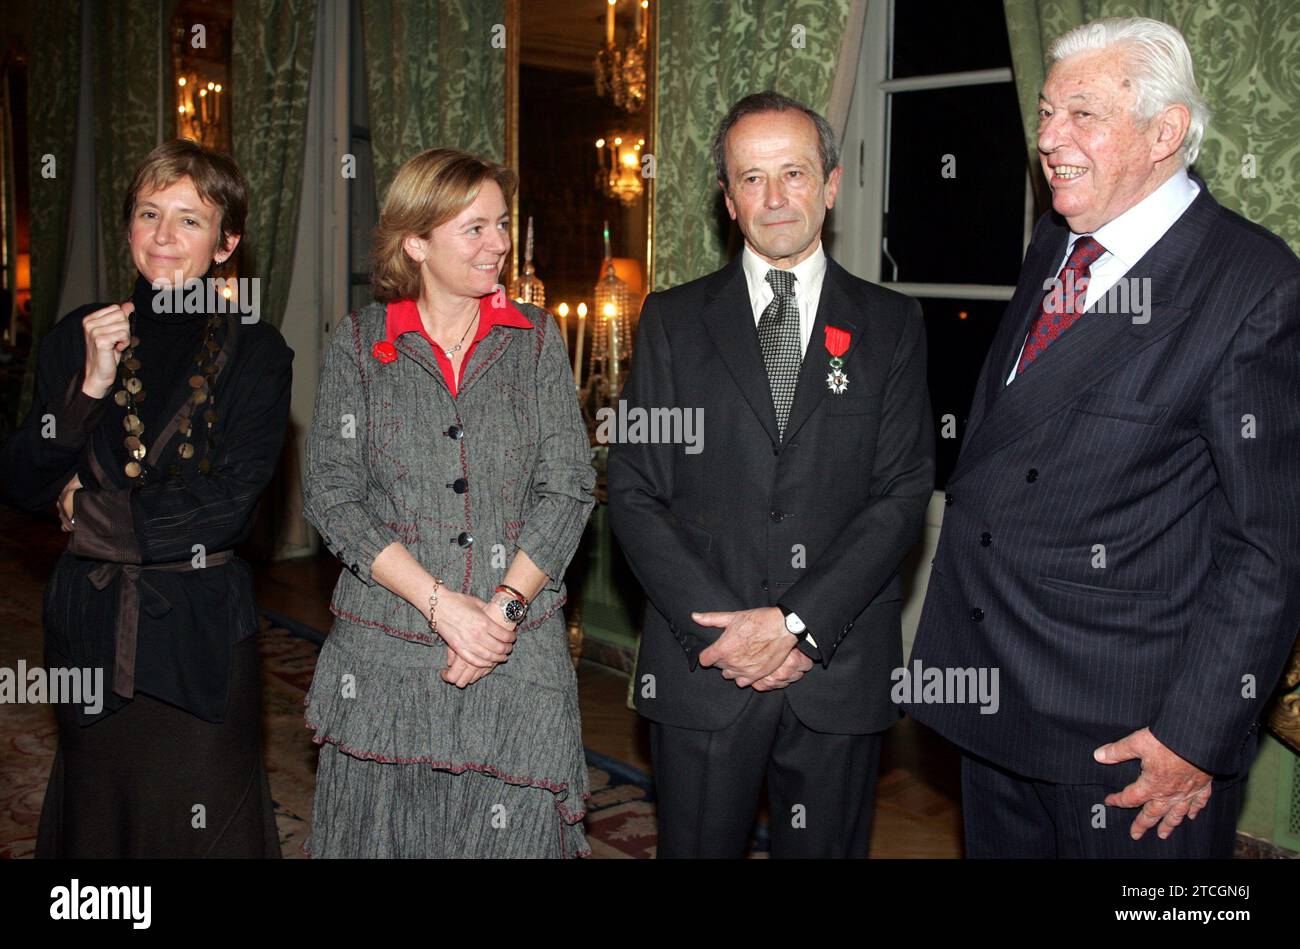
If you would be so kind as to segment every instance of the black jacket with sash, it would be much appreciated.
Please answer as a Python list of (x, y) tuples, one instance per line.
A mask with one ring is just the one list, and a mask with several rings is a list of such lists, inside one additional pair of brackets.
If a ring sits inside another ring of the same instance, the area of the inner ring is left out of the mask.
[[(208, 315), (154, 313), (155, 293), (141, 277), (134, 291), (132, 324), (146, 397), (139, 410), (145, 425), (145, 483), (126, 478), (125, 410), (111, 394), (97, 401), (81, 392), (84, 369), (83, 316), (107, 304), (86, 305), (65, 315), (42, 340), (38, 353), (34, 399), (25, 421), (0, 449), (0, 480), (6, 501), (24, 510), (52, 510), (64, 485), (76, 474), (84, 486), (74, 494), (75, 528), (46, 588), (44, 602), (46, 666), (104, 669), (105, 709), (96, 717), (81, 713), (83, 725), (125, 705), (137, 689), (215, 723), (224, 720), (232, 646), (258, 629), (249, 566), (229, 551), (249, 534), (258, 499), (279, 459), (288, 416), (292, 353), (275, 327), (263, 322), (242, 323), (239, 313), (227, 313), (215, 340), (221, 347), (211, 405), (217, 413), (209, 473), (200, 472), (205, 440), (199, 420), (209, 403), (196, 409), (192, 458), (178, 457), (180, 409), (195, 391), (189, 385)], [(206, 565), (194, 569), (201, 551)]]

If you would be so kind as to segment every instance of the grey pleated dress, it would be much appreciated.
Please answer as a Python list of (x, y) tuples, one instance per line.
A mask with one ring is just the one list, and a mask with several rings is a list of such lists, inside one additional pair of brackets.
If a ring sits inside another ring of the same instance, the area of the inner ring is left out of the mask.
[[(305, 515), (345, 566), (330, 604), (335, 617), (307, 698), (306, 721), (320, 747), (311, 835), (304, 849), (316, 857), (572, 857), (589, 853), (582, 827), (589, 792), (573, 666), (568, 658), (562, 577), (594, 504), (591, 452), (558, 329), (549, 313), (525, 303), (491, 311), (485, 297), (480, 333), (454, 398), (427, 342), (416, 333), (397, 333), (396, 305), (372, 304), (343, 320), (332, 335), (320, 381), (304, 476)], [(393, 541), (401, 542), (426, 569), (452, 589), (488, 599), (519, 548), (552, 579), (533, 601), (509, 660), (463, 691), (441, 680), (448, 647), (428, 629), (427, 615), (379, 585), (369, 573), (374, 557)]]

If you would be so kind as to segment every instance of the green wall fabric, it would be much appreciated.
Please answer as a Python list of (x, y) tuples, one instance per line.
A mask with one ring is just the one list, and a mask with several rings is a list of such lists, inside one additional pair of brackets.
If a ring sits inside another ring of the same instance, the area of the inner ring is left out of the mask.
[(676, 285), (709, 273), (726, 263), (726, 235), (716, 211), (719, 190), (711, 156), (712, 141), (721, 120), (734, 102), (751, 93), (771, 89), (791, 97), (824, 114), (831, 94), (843, 30), (852, 0), (719, 0), (705, 4), (691, 0), (664, 0), (659, 6), (659, 71), (658, 90), (659, 139), (656, 146), (655, 290)]
[(59, 317), (57, 310), (65, 266), (69, 214), (72, 192), (81, 50), (80, 0), (50, 0), (42, 10), (42, 17), (51, 22), (75, 25), (69, 28), (36, 30), (32, 39), (28, 84), (28, 132), (33, 356), (27, 360), (15, 424), (25, 415), (30, 405), (35, 376), (35, 352), (40, 339)]
[(1291, 0), (1004, 0), (1016, 80), (1030, 151), (1036, 161), (1037, 96), (1045, 76), (1044, 54), (1053, 39), (1073, 27), (1104, 16), (1145, 16), (1164, 21), (1182, 32), (1190, 48), (1199, 85), (1212, 114), (1194, 169), (1203, 176), (1218, 201), (1283, 237), (1300, 254), (1300, 5)]
[(400, 164), (421, 151), (436, 146), (460, 148), (499, 162), (505, 159), (505, 48), (500, 43), (516, 39), (504, 37), (505, 0), (362, 0), (361, 14), (366, 62), (368, 101), (376, 194), (380, 204)]
[[(138, 273), (131, 259), (122, 214), (123, 201), (137, 168), (159, 142), (160, 73), (164, 35), (160, 5), (154, 0), (105, 0), (90, 5), (93, 35), (98, 38), (92, 49), (93, 113), (96, 185), (109, 298), (117, 302), (128, 298)], [(170, 50), (164, 60), (170, 63)]]
[(317, 21), (316, 0), (240, 0), (235, 6), (232, 28), (232, 144), (235, 159), (249, 184), (249, 208), (242, 242), (241, 275), (261, 279), (260, 318), (278, 327), (282, 322), (288, 298), (294, 258), (305, 149), (309, 89)]

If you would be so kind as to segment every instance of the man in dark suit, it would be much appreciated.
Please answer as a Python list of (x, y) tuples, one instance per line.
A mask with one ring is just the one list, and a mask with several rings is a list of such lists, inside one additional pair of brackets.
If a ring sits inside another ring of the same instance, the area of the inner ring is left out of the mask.
[(913, 676), (936, 683), (956, 670), (999, 670), (1000, 693), (994, 715), (937, 687), (928, 696), (911, 690), (908, 711), (961, 746), (967, 856), (1036, 857), (1231, 857), (1245, 774), (1256, 749), (1257, 719), (1281, 672), (1300, 620), (1300, 263), (1282, 240), (1217, 204), (1203, 181), (1189, 174), (1207, 118), (1182, 35), (1162, 22), (1128, 18), (1088, 24), (1058, 39), (1040, 100), (1038, 148), (1055, 209), (1036, 224), (1019, 285), (995, 337), (975, 393), (960, 457), (948, 483), (943, 528), (910, 666)]
[(627, 412), (675, 408), (702, 414), (704, 443), (691, 448), (643, 441), (611, 445), (608, 467), (611, 523), (649, 601), (636, 674), (636, 707), (650, 720), (661, 856), (736, 857), (743, 855), (766, 776), (771, 807), (772, 856), (866, 856), (868, 848), (881, 734), (899, 715), (889, 696), (890, 672), (901, 663), (899, 564), (920, 533), (933, 482), (932, 426), (926, 387), (924, 330), (917, 302), (854, 277), (825, 256), (820, 239), (825, 213), (834, 205), (840, 174), (833, 131), (821, 116), (783, 96), (763, 92), (738, 101), (723, 121), (713, 148), (719, 183), (746, 242), (741, 258), (707, 277), (646, 297), (625, 398)]

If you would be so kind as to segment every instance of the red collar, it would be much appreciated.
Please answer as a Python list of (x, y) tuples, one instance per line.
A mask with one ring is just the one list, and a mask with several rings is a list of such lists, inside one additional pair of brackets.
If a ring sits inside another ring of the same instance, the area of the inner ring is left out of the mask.
[[(495, 293), (479, 298), (479, 326), (473, 341), (478, 342), (485, 338), (496, 325), (530, 329), (534, 326), (515, 305), (503, 294), (499, 296)], [(388, 303), (386, 309), (386, 340), (393, 344), (398, 337), (407, 332), (418, 332), (433, 346), (433, 341), (425, 329), (416, 301), (412, 299), (405, 299)], [(495, 300), (504, 301), (504, 306), (493, 306)]]

